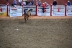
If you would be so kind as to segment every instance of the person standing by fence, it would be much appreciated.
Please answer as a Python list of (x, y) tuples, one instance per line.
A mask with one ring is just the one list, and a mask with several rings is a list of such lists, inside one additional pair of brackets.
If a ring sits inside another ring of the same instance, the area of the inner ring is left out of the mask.
[(46, 6), (44, 2), (42, 5), (42, 12), (44, 13), (46, 10)]
[(46, 8), (49, 4), (46, 2), (44, 2), (46, 6)]
[(57, 1), (55, 0), (53, 1), (53, 5), (57, 5)]
[(71, 4), (72, 3), (68, 0), (67, 5), (70, 6)]
[(41, 4), (41, 0), (38, 1), (38, 6), (41, 6), (42, 2)]
[(13, 4), (16, 8), (17, 2), (17, 0), (14, 0), (13, 3)]
[(34, 5), (34, 0), (31, 0), (32, 5)]
[(22, 3), (22, 0), (18, 0), (20, 7)]

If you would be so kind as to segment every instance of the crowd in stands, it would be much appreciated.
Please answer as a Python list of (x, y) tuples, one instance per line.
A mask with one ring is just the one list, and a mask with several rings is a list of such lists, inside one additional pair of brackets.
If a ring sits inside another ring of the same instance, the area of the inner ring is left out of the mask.
[[(68, 0), (66, 4), (66, 5), (70, 6), (71, 4), (72, 3)], [(53, 1), (53, 5), (57, 5), (57, 1), (55, 0)]]
[(17, 0), (15, 0), (13, 1), (13, 5), (17, 5), (18, 3), (19, 2), (19, 5), (23, 5), (21, 4), (26, 5), (30, 5), (28, 6), (33, 5), (34, 5), (34, 0), (29, 1), (25, 1), (19, 0), (18, 1), (17, 3)]
[[(19, 0), (19, 4), (21, 5), (23, 5), (21, 4), (30, 6), (33, 5), (38, 4), (38, 6), (41, 6), (42, 4), (46, 4), (46, 6), (50, 5), (46, 2), (42, 3), (41, 0), (36, 0), (36, 3), (34, 0), (28, 1), (21, 2), (23, 1), (21, 0)], [(14, 0), (12, 5), (17, 5), (17, 0)], [(54, 0), (52, 4), (53, 5), (57, 5), (57, 1), (55, 0)], [(67, 5), (71, 5), (71, 2), (68, 0), (66, 4)]]

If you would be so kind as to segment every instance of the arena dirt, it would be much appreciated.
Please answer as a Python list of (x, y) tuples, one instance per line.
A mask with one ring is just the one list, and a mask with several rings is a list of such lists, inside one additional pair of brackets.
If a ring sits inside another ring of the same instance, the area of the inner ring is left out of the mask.
[(0, 19), (0, 48), (72, 48), (72, 19), (30, 19), (26, 22), (28, 23), (24, 23), (24, 20), (22, 19)]

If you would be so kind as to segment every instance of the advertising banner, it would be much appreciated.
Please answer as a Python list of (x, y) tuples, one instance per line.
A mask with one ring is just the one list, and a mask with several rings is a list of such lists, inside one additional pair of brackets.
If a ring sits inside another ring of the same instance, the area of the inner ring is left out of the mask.
[(65, 16), (65, 5), (55, 5), (57, 6), (52, 6), (52, 16)]
[(7, 6), (0, 6), (0, 16), (7, 16)]
[(72, 5), (70, 6), (66, 6), (66, 16), (72, 16)]
[(38, 7), (38, 14), (37, 12), (38, 16), (50, 16), (50, 6), (48, 6), (45, 8), (45, 12), (43, 14), (42, 10), (43, 12), (42, 7)]
[(17, 7), (10, 6), (9, 10), (10, 8), (9, 15), (10, 13), (10, 17), (22, 16), (22, 6), (15, 6)]

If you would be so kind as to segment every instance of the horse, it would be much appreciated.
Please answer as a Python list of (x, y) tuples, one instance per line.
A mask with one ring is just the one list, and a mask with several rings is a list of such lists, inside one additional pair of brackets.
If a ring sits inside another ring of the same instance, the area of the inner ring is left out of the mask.
[(24, 19), (26, 24), (27, 21), (29, 16), (31, 16), (31, 11), (34, 9), (29, 9), (26, 13), (27, 8), (25, 11), (24, 9)]

